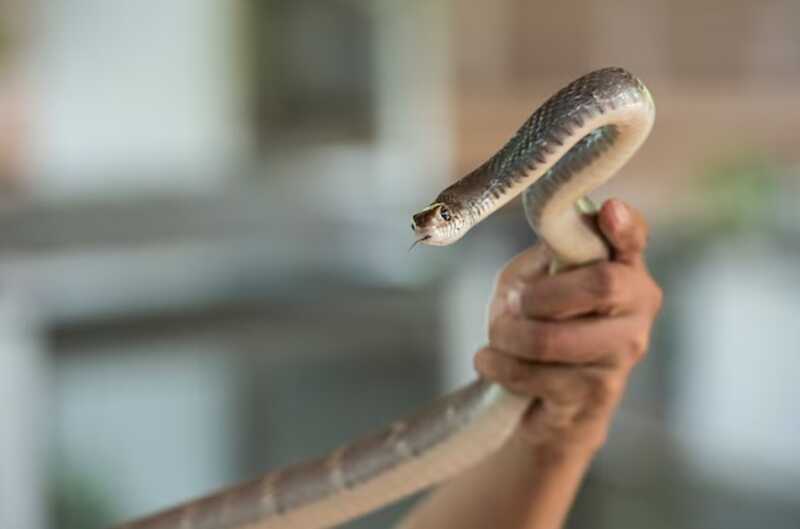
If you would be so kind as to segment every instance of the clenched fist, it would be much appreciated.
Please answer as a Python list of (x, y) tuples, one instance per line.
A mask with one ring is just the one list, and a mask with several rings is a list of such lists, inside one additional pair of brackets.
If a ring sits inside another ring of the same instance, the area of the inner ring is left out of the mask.
[(517, 434), (532, 445), (575, 446), (596, 450), (604, 443), (614, 410), (621, 398), (631, 369), (646, 353), (654, 320), (661, 307), (662, 292), (649, 273), (643, 255), (647, 239), (647, 226), (640, 213), (616, 200), (608, 200), (597, 214), (597, 224), (612, 249), (612, 259), (552, 275), (547, 272), (553, 256), (543, 244), (522, 253), (509, 262), (500, 274), (490, 306), (488, 346), (475, 355), (475, 367), (481, 375), (502, 385), (512, 392), (532, 397), (532, 404), (522, 421)]

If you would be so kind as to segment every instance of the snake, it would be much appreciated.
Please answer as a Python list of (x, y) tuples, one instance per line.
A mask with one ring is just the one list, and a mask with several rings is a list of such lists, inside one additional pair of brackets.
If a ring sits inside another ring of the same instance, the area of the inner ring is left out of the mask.
[[(532, 401), (481, 377), (438, 399), (411, 416), (347, 444), (323, 456), (296, 463), (254, 479), (122, 525), (116, 529), (321, 529), (338, 525), (459, 474), (497, 451), (510, 438)], [(643, 82), (623, 68), (611, 67), (590, 72), (565, 86), (540, 106), (499, 151), (483, 164), (442, 191), (433, 202), (411, 218), (416, 242), (434, 246), (451, 245), (493, 212), (520, 194), (527, 222), (553, 254), (552, 272), (610, 258), (610, 249), (589, 214), (597, 210), (586, 195), (611, 178), (641, 146), (651, 130), (655, 116), (654, 102)]]

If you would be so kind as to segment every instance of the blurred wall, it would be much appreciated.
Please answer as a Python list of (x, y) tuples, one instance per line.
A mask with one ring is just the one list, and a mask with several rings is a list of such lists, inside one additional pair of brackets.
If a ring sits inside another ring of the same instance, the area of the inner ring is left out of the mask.
[(39, 3), (36, 9), (37, 34), (33, 51), (32, 82), (34, 105), (31, 155), (34, 191), (43, 196), (110, 194), (138, 192), (193, 191), (220, 184), (228, 168), (242, 159), (246, 145), (241, 110), (237, 105), (237, 82), (234, 62), (230, 60), (235, 50), (234, 3), (207, 1), (154, 1), (124, 2), (59, 0)]

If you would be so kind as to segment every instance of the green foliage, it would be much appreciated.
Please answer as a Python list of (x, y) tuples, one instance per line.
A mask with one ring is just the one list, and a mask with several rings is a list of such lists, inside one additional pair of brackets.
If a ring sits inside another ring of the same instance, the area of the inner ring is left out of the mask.
[(782, 187), (781, 180), (782, 169), (779, 163), (767, 157), (759, 155), (738, 157), (712, 166), (699, 180), (699, 192), (708, 223), (713, 230), (726, 232), (759, 229), (772, 224)]

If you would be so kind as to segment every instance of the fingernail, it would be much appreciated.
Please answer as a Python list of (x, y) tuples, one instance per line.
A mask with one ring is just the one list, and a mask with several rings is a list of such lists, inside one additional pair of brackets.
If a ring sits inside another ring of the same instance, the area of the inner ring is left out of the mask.
[(511, 287), (507, 294), (507, 304), (510, 312), (515, 315), (521, 315), (521, 293), (519, 288)]
[(622, 226), (628, 223), (630, 218), (630, 214), (627, 208), (621, 203), (617, 202), (614, 206), (612, 213), (615, 221), (618, 226)]

